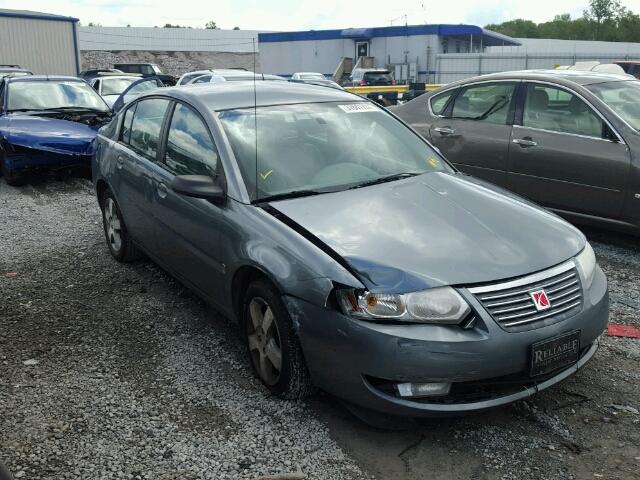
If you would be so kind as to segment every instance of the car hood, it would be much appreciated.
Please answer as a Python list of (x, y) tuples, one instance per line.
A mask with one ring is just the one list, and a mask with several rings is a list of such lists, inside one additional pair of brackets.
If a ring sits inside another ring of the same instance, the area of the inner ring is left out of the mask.
[(518, 197), (488, 183), (460, 174), (428, 173), (404, 180), (339, 192), (274, 202), (270, 205), (317, 238), (342, 257), (370, 291), (406, 292), (444, 285), (465, 285), (488, 282), (521, 276), (545, 269), (565, 261), (584, 249), (585, 238), (578, 230), (558, 217)]
[(7, 123), (2, 132), (5, 141), (11, 145), (35, 149), (42, 151), (60, 154), (79, 155), (91, 155), (95, 147), (95, 138), (97, 134), (97, 129), (85, 124), (66, 120), (28, 115), (14, 115), (9, 116)]

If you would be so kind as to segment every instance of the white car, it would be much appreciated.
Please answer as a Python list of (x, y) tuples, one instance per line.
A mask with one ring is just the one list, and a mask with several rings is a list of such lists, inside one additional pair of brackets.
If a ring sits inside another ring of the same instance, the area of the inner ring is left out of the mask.
[(141, 79), (140, 75), (136, 76), (132, 75), (111, 75), (107, 76), (102, 76), (94, 78), (89, 81), (90, 86), (94, 88), (102, 97), (109, 106), (112, 107), (114, 103), (123, 92), (133, 83)]
[(285, 81), (287, 80), (283, 77), (271, 74), (265, 74), (243, 71), (235, 71), (231, 74), (215, 71), (197, 77), (189, 81), (186, 85), (191, 85), (205, 83), (215, 83), (231, 81), (263, 80), (268, 81)]
[(185, 85), (191, 83), (195, 79), (201, 76), (206, 75), (230, 76), (235, 75), (243, 75), (252, 74), (253, 72), (238, 68), (239, 69), (210, 69), (188, 72), (182, 75), (179, 79), (176, 85)]

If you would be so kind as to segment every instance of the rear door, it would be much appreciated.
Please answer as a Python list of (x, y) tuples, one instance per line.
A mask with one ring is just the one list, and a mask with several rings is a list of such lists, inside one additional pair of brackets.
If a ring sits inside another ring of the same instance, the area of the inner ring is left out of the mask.
[(220, 256), (220, 232), (223, 221), (223, 205), (216, 205), (209, 201), (180, 195), (170, 188), (171, 181), (178, 175), (208, 175), (224, 183), (221, 164), (215, 144), (203, 118), (190, 106), (177, 102), (167, 122), (165, 137), (165, 146), (153, 175), (153, 214), (156, 220), (156, 235), (160, 257), (165, 265), (177, 275), (195, 287), (215, 304), (221, 302), (222, 286), (225, 271)]
[(611, 218), (619, 218), (624, 200), (624, 190), (630, 167), (630, 153), (628, 147), (597, 111), (576, 93), (564, 87), (549, 84), (528, 82), (522, 99), (523, 105), (522, 117), (513, 129), (510, 146), (509, 161), (509, 188), (546, 206), (561, 210)]
[(127, 227), (133, 238), (151, 253), (155, 253), (154, 224), (151, 214), (151, 202), (153, 193), (152, 172), (157, 158), (162, 128), (169, 103), (168, 99), (156, 98), (146, 98), (129, 106), (124, 114), (116, 155), (116, 167), (119, 172), (114, 177), (115, 183), (114, 187)]
[[(509, 144), (514, 116), (516, 91), (519, 83), (515, 81), (477, 83), (460, 88), (452, 100), (447, 101), (445, 111), (431, 124), (429, 134), (433, 144), (437, 146), (447, 159), (462, 171), (502, 186), (506, 185)], [(439, 108), (435, 102), (448, 100), (444, 96), (432, 98), (432, 108)]]

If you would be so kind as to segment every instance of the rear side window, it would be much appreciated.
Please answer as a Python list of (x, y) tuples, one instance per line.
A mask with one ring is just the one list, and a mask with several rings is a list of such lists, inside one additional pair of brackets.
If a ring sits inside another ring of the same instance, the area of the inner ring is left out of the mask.
[(174, 111), (169, 128), (164, 163), (169, 170), (177, 175), (206, 175), (214, 177), (218, 170), (218, 153), (212, 140), (207, 127), (201, 118), (190, 108), (182, 104), (177, 104)]
[(161, 130), (164, 118), (169, 101), (165, 99), (152, 98), (139, 101), (138, 103), (133, 118), (128, 142), (132, 149), (151, 160), (155, 160), (157, 155)]
[(209, 83), (211, 79), (211, 75), (204, 75), (200, 76), (193, 81), (194, 84), (199, 83)]
[(577, 96), (563, 89), (542, 85), (528, 84), (523, 117), (523, 126), (553, 131), (563, 133), (568, 133), (593, 137), (602, 138), (604, 131), (603, 120), (582, 100)]
[(130, 137), (131, 126), (133, 118), (137, 104), (134, 104), (125, 111), (120, 136), (120, 140), (125, 143), (129, 143)]
[(450, 99), (454, 94), (456, 90), (452, 90), (435, 96), (430, 99), (430, 103), (432, 111), (436, 115), (442, 115)]
[(456, 118), (487, 122), (497, 124), (506, 124), (511, 103), (515, 90), (515, 84), (511, 83), (497, 83), (495, 84), (483, 84), (470, 86), (462, 90), (455, 99), (452, 111), (452, 117)]

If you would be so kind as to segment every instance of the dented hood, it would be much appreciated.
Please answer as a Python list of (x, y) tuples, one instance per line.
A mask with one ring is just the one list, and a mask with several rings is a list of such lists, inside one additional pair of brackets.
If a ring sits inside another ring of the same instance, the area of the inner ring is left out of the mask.
[(75, 155), (92, 155), (95, 147), (95, 141), (97, 130), (85, 124), (65, 120), (27, 115), (14, 115), (9, 116), (7, 123), (2, 130), (3, 139), (11, 145), (29, 148), (52, 153)]
[(576, 229), (555, 215), (490, 184), (460, 174), (428, 173), (417, 177), (340, 192), (273, 202), (271, 205), (338, 253), (371, 291), (408, 292), (436, 286), (481, 283), (520, 276), (548, 268), (567, 260), (581, 251), (585, 244), (584, 236)]

